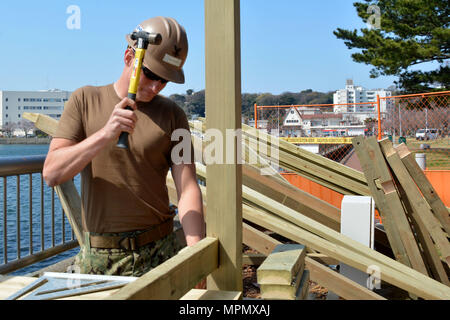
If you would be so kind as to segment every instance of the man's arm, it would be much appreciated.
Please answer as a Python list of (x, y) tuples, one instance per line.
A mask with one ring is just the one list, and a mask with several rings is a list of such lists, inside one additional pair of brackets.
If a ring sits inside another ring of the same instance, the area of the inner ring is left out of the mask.
[(205, 237), (205, 227), (203, 211), (203, 204), (201, 192), (197, 181), (195, 164), (174, 164), (172, 167), (172, 175), (176, 186), (178, 198), (178, 212), (180, 220), (182, 224), (186, 240), (188, 246), (192, 246)]
[(125, 131), (129, 133), (133, 132), (137, 118), (134, 112), (124, 109), (127, 105), (131, 106), (135, 111), (136, 105), (134, 101), (125, 97), (120, 103), (116, 105), (106, 125), (97, 132), (81, 142), (59, 138), (52, 139), (44, 165), (43, 172), (43, 176), (48, 185), (51, 187), (61, 184), (69, 180), (82, 171), (101, 150), (112, 140), (118, 138), (121, 132)]

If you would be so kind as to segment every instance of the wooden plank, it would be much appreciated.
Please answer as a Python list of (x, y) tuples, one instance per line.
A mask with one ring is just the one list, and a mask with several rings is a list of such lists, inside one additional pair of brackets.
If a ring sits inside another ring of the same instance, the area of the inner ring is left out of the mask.
[(28, 120), (29, 120), (35, 124), (35, 127), (49, 135), (52, 136), (55, 134), (58, 126), (58, 121), (46, 115), (41, 114), (24, 112), (22, 116), (24, 118)]
[(326, 265), (339, 265), (340, 262), (337, 260), (329, 257), (323, 254), (317, 253), (308, 253), (307, 256), (308, 258), (312, 259), (317, 262)]
[[(280, 149), (297, 156), (317, 165), (327, 168), (331, 171), (338, 172), (345, 176), (362, 184), (367, 186), (367, 183), (363, 174), (360, 172), (349, 167), (343, 165), (319, 155), (309, 152), (290, 143), (281, 139), (277, 139), (276, 143), (278, 144)], [(272, 140), (272, 136), (270, 136), (266, 133), (262, 131), (244, 124), (242, 126), (244, 133), (250, 136), (257, 137), (261, 140), (266, 141), (269, 145)]]
[[(302, 228), (338, 245), (339, 245), (357, 252), (368, 257), (375, 259), (380, 263), (384, 263), (386, 257), (376, 251), (372, 250), (358, 242), (331, 229), (326, 227), (311, 219), (302, 215), (297, 212), (266, 197), (244, 186), (243, 190), (244, 200), (244, 204), (245, 204), (255, 207), (262, 208), (266, 211), (281, 218), (285, 221)], [(270, 229), (271, 230), (277, 232), (276, 230)]]
[[(258, 283), (262, 285), (270, 284), (291, 285), (296, 276), (299, 272), (300, 268), (304, 265), (304, 259), (306, 255), (306, 250), (305, 246), (298, 244), (280, 244), (270, 253), (261, 266), (258, 267), (257, 274)], [(292, 293), (295, 295), (297, 287)]]
[(271, 176), (261, 175), (258, 169), (248, 165), (243, 165), (243, 181), (244, 185), (281, 203), (337, 231), (340, 229), (340, 210), (324, 201), (305, 192), (288, 183), (289, 182), (283, 183)]
[[(278, 153), (279, 158), (278, 161), (278, 165), (284, 169), (292, 171), (317, 183), (342, 194), (357, 195), (368, 193), (368, 188), (360, 183), (339, 173), (320, 166), (320, 165), (313, 163), (286, 152), (280, 149)], [(251, 137), (247, 139), (249, 147), (259, 151), (263, 156), (270, 157), (269, 148), (264, 149), (264, 148), (258, 150), (259, 141)]]
[(276, 284), (260, 284), (261, 294), (262, 299), (278, 300), (291, 300), (302, 299), (309, 288), (309, 271), (303, 271), (304, 265), (303, 263), (301, 271), (296, 275), (295, 279), (292, 284), (288, 285)]
[(396, 179), (396, 184), (407, 212), (407, 214), (413, 226), (422, 249), (424, 258), (430, 270), (430, 274), (437, 280), (447, 285), (450, 285), (449, 279), (432, 240), (426, 228), (423, 224), (421, 219), (415, 213), (409, 200), (405, 192), (400, 183)]
[(249, 224), (243, 223), (243, 243), (256, 250), (263, 254), (268, 255), (274, 250), (277, 245), (282, 244), (281, 242), (260, 231), (255, 228), (248, 225)]
[[(379, 143), (384, 154), (392, 170), (399, 182), (410, 204), (412, 209), (411, 213), (418, 226), (426, 229), (422, 231), (425, 236), (428, 231), (435, 244), (437, 249), (441, 254), (445, 262), (450, 266), (450, 244), (437, 219), (433, 214), (425, 199), (420, 192), (411, 176), (393, 147), (392, 143), (389, 139), (385, 139), (379, 142)], [(441, 275), (446, 273), (439, 262), (439, 265), (435, 265), (436, 268), (442, 269)], [(432, 255), (436, 249), (430, 247), (426, 247)]]
[(427, 178), (422, 170), (418, 165), (415, 159), (414, 154), (410, 152), (405, 144), (401, 144), (396, 147), (395, 148), (402, 161), (415, 183), (430, 206), (437, 218), (440, 222), (447, 233), (450, 237), (450, 216), (449, 212), (435, 190), (432, 185)]
[[(71, 180), (55, 187), (55, 190), (60, 200), (62, 206), (80, 246), (84, 243), (81, 213), (81, 198), (72, 180)], [(23, 113), (23, 118), (27, 119), (33, 122), (38, 129), (52, 136), (57, 132), (58, 121), (48, 116), (40, 114), (30, 113)]]
[[(366, 140), (361, 136), (353, 139), (353, 143), (368, 183), (370, 189), (383, 221), (384, 226), (396, 260), (421, 272), (426, 275), (428, 274), (425, 264), (422, 258), (417, 244), (408, 221), (403, 207), (394, 185), (392, 178), (385, 160), (380, 148), (374, 136)], [(375, 182), (377, 179), (382, 188), (380, 190)]]
[[(0, 300), (3, 300), (14, 294), (32, 283), (37, 279), (36, 277), (22, 276), (13, 276), (11, 277), (5, 277), (1, 283), (0, 281)], [(101, 300), (107, 298), (119, 290), (117, 289), (108, 290), (87, 294), (58, 299), (59, 300)]]
[[(414, 289), (413, 285), (409, 284), (412, 280), (419, 287), (421, 281), (427, 285), (430, 278), (420, 276), (411, 269), (372, 250), (368, 250), (364, 246), (364, 250), (374, 255), (378, 255), (378, 259), (374, 259), (370, 254), (368, 259), (364, 256), (357, 257), (367, 263), (365, 267), (360, 265), (359, 268), (362, 271), (366, 271), (369, 266), (383, 264), (386, 268), (393, 269), (394, 276), (388, 276), (388, 279), (382, 279), (390, 283), (396, 285), (405, 290), (405, 288), (413, 288), (413, 290), (423, 290), (421, 289)], [(254, 209), (244, 204), (244, 218), (270, 230), (277, 230), (281, 234), (294, 241), (298, 241), (304, 243), (302, 239), (309, 239), (309, 236), (299, 237), (299, 232), (305, 231), (302, 228), (287, 234), (283, 227), (283, 223), (287, 223), (290, 227), (292, 224), (280, 218), (272, 224), (267, 224), (267, 216), (261, 212)], [(277, 240), (250, 226), (246, 228), (244, 223), (244, 243), (249, 246), (262, 253), (269, 254), (277, 244), (281, 244)], [(332, 258), (346, 263), (351, 266), (351, 264), (344, 254), (342, 257), (336, 253), (336, 248), (340, 248), (333, 242), (325, 242), (323, 251), (317, 246), (317, 243), (324, 240), (320, 237), (311, 240), (311, 246)], [(358, 256), (358, 253), (353, 253), (353, 251), (348, 251), (349, 255), (354, 255)], [(411, 273), (420, 280), (411, 279)], [(428, 293), (423, 296), (435, 296), (434, 293)], [(361, 244), (355, 242), (352, 246), (357, 247)], [(399, 279), (396, 279), (396, 272), (398, 272)], [(330, 290), (337, 292), (337, 290), (329, 287)], [(356, 262), (352, 265), (356, 268), (356, 264), (361, 262)], [(350, 250), (345, 248), (341, 248), (341, 250)], [(344, 294), (339, 294), (345, 299)], [(251, 236), (246, 236), (249, 232)], [(258, 240), (258, 234), (260, 237)], [(384, 260), (384, 263), (380, 262)], [(253, 216), (250, 215), (252, 212)]]
[[(259, 141), (266, 144), (268, 147), (266, 151), (268, 151), (272, 145), (280, 151), (279, 158), (274, 160), (280, 164), (283, 168), (297, 172), (300, 175), (338, 192), (345, 194), (352, 194), (369, 195), (369, 190), (364, 175), (360, 172), (319, 155), (314, 154), (285, 141), (279, 139), (249, 126), (242, 124), (244, 132), (243, 143), (248, 144), (256, 150), (262, 151), (261, 153), (270, 158), (270, 153), (258, 148)], [(292, 165), (292, 161), (301, 161), (296, 165)], [(329, 182), (329, 179), (334, 179), (333, 183)], [(290, 161), (283, 161), (287, 157)], [(346, 188), (348, 184), (349, 189)]]
[(218, 251), (218, 239), (207, 237), (202, 240), (192, 247), (187, 247), (182, 250), (175, 256), (150, 271), (135, 281), (127, 285), (121, 289), (115, 294), (108, 298), (108, 300), (176, 300), (182, 297), (202, 279), (218, 268), (219, 264)]
[[(240, 0), (226, 0), (222, 1), (210, 0), (205, 0), (205, 36), (206, 84), (205, 95), (207, 122), (207, 128), (219, 130), (225, 139), (227, 128), (235, 131), (241, 128), (241, 73), (240, 50)], [(206, 217), (207, 235), (211, 237), (217, 237), (220, 242), (220, 268), (211, 274), (208, 278), (208, 289), (226, 291), (242, 291), (242, 167), (238, 164), (237, 145), (234, 141), (233, 155), (226, 154), (229, 148), (225, 148), (222, 164), (215, 164), (207, 166), (207, 173), (210, 178), (207, 189), (207, 201), (208, 205)], [(225, 164), (229, 156), (233, 159), (233, 164)], [(223, 139), (223, 147), (228, 145)]]
[(1, 278), (0, 287), (0, 300), (4, 300), (32, 283), (37, 279), (33, 277), (17, 276), (6, 276)]
[(258, 253), (258, 254), (250, 253), (252, 254), (243, 254), (242, 261), (243, 265), (247, 265), (260, 266), (264, 261), (267, 257), (267, 255)]
[(187, 294), (183, 296), (180, 300), (241, 300), (242, 296), (242, 292), (223, 291), (207, 290), (195, 289), (191, 289)]
[[(450, 299), (450, 288), (424, 275), (389, 258), (385, 257), (384, 263), (340, 245), (322, 238), (283, 219), (274, 215), (243, 205), (244, 218), (265, 228), (276, 232), (293, 241), (303, 244), (355, 268), (367, 273), (368, 268), (375, 265), (379, 267), (382, 276), (382, 280), (405, 290), (425, 299), (442, 299), (446, 300)], [(367, 248), (368, 253), (374, 250)]]
[[(369, 191), (365, 180), (361, 172), (355, 170), (321, 156), (310, 153), (294, 145), (277, 138), (275, 147), (279, 147), (279, 162), (280, 166), (287, 167), (301, 175), (306, 174), (312, 178), (317, 179), (317, 182), (323, 184), (332, 184), (331, 189), (348, 190), (343, 194), (367, 194)], [(256, 132), (254, 128), (249, 130), (253, 130), (252, 135), (245, 129), (244, 132), (248, 138), (249, 147), (257, 148), (259, 140), (271, 145), (274, 138), (261, 131)], [(262, 148), (261, 153), (270, 157), (266, 152)], [(249, 128), (244, 124), (242, 128)]]
[(66, 216), (67, 217), (78, 242), (81, 246), (84, 242), (84, 238), (83, 234), (82, 221), (81, 199), (79, 194), (72, 180), (71, 180), (55, 187), (55, 190), (60, 200), (60, 202)]
[(330, 290), (339, 296), (347, 300), (386, 300), (385, 298), (364, 287), (333, 270), (325, 266), (311, 258), (307, 257), (305, 260), (306, 265), (306, 269), (310, 271), (311, 280)]
[[(343, 298), (349, 300), (369, 300), (373, 299), (377, 300), (381, 300), (385, 299), (378, 295), (334, 271), (329, 268), (322, 265), (314, 260), (315, 258), (308, 254), (305, 260), (305, 266), (310, 272), (311, 280), (323, 286), (336, 293)], [(248, 229), (244, 228), (244, 243), (252, 248), (259, 247), (261, 252), (267, 255), (272, 251), (274, 247), (281, 243), (281, 242), (252, 227)], [(251, 233), (251, 236), (246, 237), (246, 233)], [(260, 246), (263, 241), (267, 245)], [(337, 263), (329, 263), (332, 264), (339, 264)], [(335, 258), (334, 261), (338, 261)]]
[[(276, 201), (313, 219), (322, 224), (331, 228), (336, 231), (340, 231), (340, 210), (337, 208), (291, 185), (287, 182), (281, 181), (270, 176), (261, 175), (258, 169), (247, 165), (243, 165), (243, 179), (244, 185), (261, 193)], [(385, 247), (390, 248), (385, 232), (377, 228), (375, 233), (377, 244)], [(197, 175), (200, 180), (207, 181), (205, 165), (197, 163)]]

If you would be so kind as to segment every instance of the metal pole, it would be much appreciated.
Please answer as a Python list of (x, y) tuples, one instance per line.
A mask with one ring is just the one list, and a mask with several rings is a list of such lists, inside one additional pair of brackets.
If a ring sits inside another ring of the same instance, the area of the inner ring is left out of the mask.
[(7, 177), (3, 177), (3, 192), (4, 190), (3, 197), (4, 202), (3, 205), (3, 237), (4, 245), (3, 243), (4, 253), (4, 261), (5, 265), (8, 261), (7, 256)]
[(378, 116), (378, 140), (380, 140), (382, 139), (381, 126), (381, 110), (380, 101), (380, 97), (381, 96), (377, 95), (377, 100)]
[(257, 125), (257, 105), (255, 102), (254, 109), (254, 114), (255, 122), (255, 126), (256, 130), (258, 128)]
[(21, 233), (20, 212), (20, 176), (18, 175), (16, 176), (17, 180), (17, 190), (16, 197), (17, 195), (16, 201), (17, 205), (16, 212), (16, 226), (17, 246), (17, 259), (21, 259)]
[(29, 253), (30, 255), (33, 254), (33, 225), (32, 206), (32, 174), (29, 174)]

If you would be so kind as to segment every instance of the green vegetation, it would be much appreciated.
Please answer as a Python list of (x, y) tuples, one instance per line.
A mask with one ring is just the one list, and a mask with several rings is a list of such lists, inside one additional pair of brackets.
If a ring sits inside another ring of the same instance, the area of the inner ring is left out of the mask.
[[(450, 142), (449, 138), (442, 138), (434, 140), (424, 141), (418, 141), (412, 138), (407, 138), (407, 145), (410, 151), (414, 153), (422, 153), (426, 154), (426, 161), (428, 169), (443, 169), (448, 170), (450, 167)], [(431, 149), (421, 149), (420, 145), (429, 145)]]
[[(293, 105), (316, 104), (333, 104), (333, 92), (324, 93), (318, 92), (309, 89), (297, 93), (287, 92), (277, 95), (273, 95), (270, 93), (242, 93), (242, 115), (245, 120), (252, 119), (254, 118), (254, 105), (255, 103), (260, 106), (265, 105)], [(188, 117), (195, 115), (205, 117), (205, 90), (194, 92), (193, 90), (189, 90), (184, 94), (174, 94), (168, 97), (182, 107)]]
[[(357, 30), (346, 30), (338, 28), (334, 33), (337, 38), (344, 40), (349, 49), (362, 49), (351, 56), (355, 62), (368, 64), (375, 67), (371, 72), (371, 77), (375, 78), (381, 75), (394, 75), (399, 77), (397, 84), (404, 93), (416, 93), (432, 91), (447, 90), (450, 86), (450, 69), (448, 62), (450, 55), (450, 5), (448, 0), (367, 0), (354, 3), (359, 17), (366, 23), (373, 27), (361, 29), (359, 35)], [(434, 62), (434, 70), (422, 71), (420, 68), (429, 70), (430, 62)], [(435, 89), (436, 85), (441, 85), (441, 89)]]

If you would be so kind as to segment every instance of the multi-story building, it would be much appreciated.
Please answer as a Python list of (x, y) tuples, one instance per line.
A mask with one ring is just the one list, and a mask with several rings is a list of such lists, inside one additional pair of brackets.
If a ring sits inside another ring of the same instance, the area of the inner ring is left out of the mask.
[(6, 125), (17, 124), (22, 120), (22, 114), (25, 112), (44, 114), (56, 119), (59, 119), (64, 109), (64, 103), (69, 99), (71, 92), (55, 89), (44, 91), (0, 91), (0, 127), (4, 130)]
[[(377, 95), (381, 98), (391, 96), (391, 92), (383, 89), (368, 90), (360, 86), (355, 86), (352, 80), (347, 80), (345, 89), (338, 90), (333, 96), (334, 104), (334, 113), (360, 113), (367, 114), (368, 116), (377, 114)], [(381, 113), (385, 113), (391, 105), (389, 101), (382, 99), (380, 102), (380, 109)], [(368, 102), (372, 102), (372, 104), (357, 104), (360, 103), (366, 103)]]

